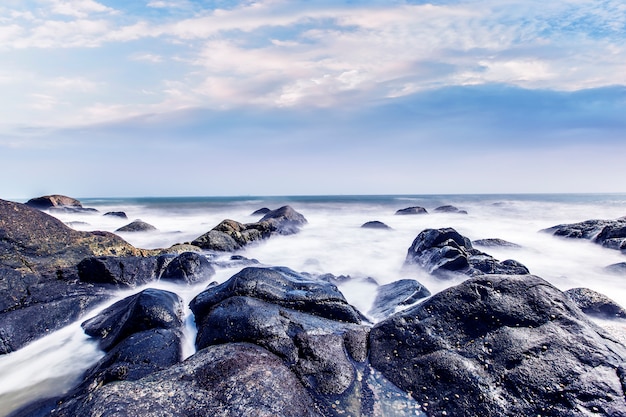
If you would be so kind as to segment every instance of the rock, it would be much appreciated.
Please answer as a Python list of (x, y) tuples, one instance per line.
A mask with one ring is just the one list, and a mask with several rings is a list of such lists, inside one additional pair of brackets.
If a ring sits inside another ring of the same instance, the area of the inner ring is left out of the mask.
[(219, 268), (230, 268), (239, 267), (256, 266), (260, 266), (260, 262), (256, 259), (252, 259), (239, 255), (231, 255), (227, 260), (218, 259), (211, 262)]
[(252, 297), (288, 308), (334, 320), (352, 323), (360, 323), (360, 315), (346, 300), (335, 285), (320, 280), (316, 280), (284, 267), (272, 267), (268, 268), (254, 267), (246, 267), (224, 283), (208, 289), (201, 293), (192, 300), (190, 306), (196, 317), (202, 317), (217, 304), (230, 297), (237, 296)]
[(417, 206), (413, 206), (415, 207), (410, 207), (398, 210), (394, 213), (397, 215), (405, 215), (424, 214), (428, 214), (427, 210), (425, 208)]
[(117, 229), (116, 232), (142, 232), (158, 230), (154, 226), (142, 221), (138, 219), (128, 224)]
[(160, 279), (164, 280), (182, 282), (189, 284), (193, 284), (201, 282), (207, 281), (215, 274), (215, 270), (206, 257), (196, 252), (186, 252), (179, 255), (170, 262), (161, 275)]
[(579, 223), (558, 225), (541, 231), (551, 233), (556, 236), (571, 238), (578, 238), (590, 240), (607, 248), (626, 251), (626, 219), (621, 218), (617, 220), (589, 220)]
[(28, 292), (20, 301), (20, 305), (0, 313), (0, 354), (10, 353), (41, 337), (72, 323), (79, 319), (111, 296), (109, 292), (101, 288), (88, 284), (79, 284), (60, 281), (45, 281), (26, 285)]
[(435, 208), (433, 212), (443, 213), (451, 213), (464, 214), (468, 214), (467, 211), (458, 209), (457, 207), (450, 205), (446, 205)]
[(307, 224), (306, 218), (291, 207), (287, 205), (275, 210), (268, 212), (259, 222), (269, 222), (272, 226), (272, 232), (284, 235), (294, 234), (298, 232), (303, 225)]
[(266, 239), (275, 234), (287, 235), (299, 232), (301, 226), (307, 222), (304, 216), (294, 210), (289, 206), (285, 206), (276, 210), (268, 212), (259, 222), (255, 223), (244, 224), (228, 219), (224, 220), (217, 226), (210, 231), (192, 241), (191, 244), (199, 247), (205, 250), (220, 251), (235, 251), (241, 249), (250, 243)]
[(61, 195), (48, 195), (40, 197), (33, 198), (24, 203), (28, 206), (42, 210), (48, 209), (53, 207), (57, 207), (64, 206), (71, 207), (82, 208), (82, 204), (79, 200), (69, 197)]
[(112, 211), (104, 214), (104, 216), (117, 217), (117, 218), (128, 219), (127, 215), (125, 212), (121, 211)]
[(371, 221), (364, 223), (361, 227), (361, 228), (378, 229), (391, 229), (391, 227), (390, 227), (384, 223), (379, 221)]
[(155, 257), (125, 257), (105, 256), (103, 257), (90, 257), (83, 260), (77, 265), (78, 273), (80, 280), (84, 282), (106, 284), (111, 284), (122, 287), (136, 287), (155, 280), (157, 276), (158, 264), (158, 259)]
[(475, 245), (487, 247), (492, 247), (513, 248), (517, 249), (519, 248), (523, 248), (519, 245), (502, 239), (496, 238), (490, 238), (486, 239), (478, 239), (471, 242)]
[(404, 279), (380, 286), (377, 290), (377, 294), (370, 311), (369, 315), (378, 319), (383, 319), (393, 314), (400, 308), (409, 306), (420, 300), (430, 296), (432, 294), (422, 284), (415, 280), (409, 279)]
[(588, 319), (563, 293), (540, 278), (529, 275), (517, 276), (485, 276), (465, 280), (462, 284), (440, 292), (415, 307), (393, 316), (373, 327), (370, 337), (370, 360), (373, 367), (423, 405), (423, 410), (429, 415), (470, 416), (544, 416), (598, 415), (609, 416), (626, 415), (626, 404), (623, 385), (619, 375), (620, 366), (626, 359), (626, 348), (613, 341)]
[(22, 204), (0, 200), (0, 265), (14, 269), (32, 272), (50, 272), (61, 268), (74, 266), (83, 259), (90, 256), (105, 256), (109, 255), (124, 256), (145, 256), (148, 252), (135, 248), (118, 236), (107, 232), (82, 232), (71, 229), (59, 220), (45, 213)]
[(459, 273), (472, 276), (484, 274), (529, 274), (528, 269), (517, 261), (511, 260), (499, 261), (487, 254), (473, 248), (471, 241), (450, 227), (441, 229), (425, 229), (416, 237), (408, 251), (404, 266), (417, 265), (431, 273), (444, 277), (450, 272)]
[(198, 352), (184, 362), (136, 381), (122, 381), (99, 387), (81, 401), (71, 401), (56, 408), (51, 417), (141, 416), (146, 417), (179, 416), (209, 416), (222, 417), (245, 416), (274, 417), (322, 417), (316, 405), (302, 384), (281, 360), (266, 350), (247, 343), (213, 346)]
[(251, 216), (264, 215), (270, 212), (271, 210), (268, 208), (264, 207), (254, 211), (251, 215)]
[(565, 294), (586, 314), (597, 317), (607, 319), (622, 318), (626, 318), (626, 311), (618, 304), (606, 296), (602, 294), (587, 288), (573, 288), (565, 291)]
[(168, 291), (149, 288), (119, 301), (92, 318), (82, 323), (85, 333), (99, 340), (99, 346), (106, 351), (110, 350), (120, 341), (134, 333), (152, 329), (177, 329), (182, 326), (183, 318), (183, 308), (182, 299), (174, 293)]
[(619, 263), (613, 264), (608, 266), (603, 269), (608, 272), (613, 274), (622, 275), (626, 275), (626, 262), (621, 262)]
[(69, 206), (54, 206), (56, 207), (51, 207), (47, 210), (51, 213), (79, 214), (95, 214), (99, 212), (96, 208), (88, 208)]

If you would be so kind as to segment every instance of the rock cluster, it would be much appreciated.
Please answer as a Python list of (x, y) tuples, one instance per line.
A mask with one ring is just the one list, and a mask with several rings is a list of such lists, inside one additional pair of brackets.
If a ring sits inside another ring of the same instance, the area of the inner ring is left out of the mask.
[(571, 238), (588, 239), (607, 248), (619, 250), (626, 252), (626, 218), (622, 218), (615, 220), (589, 220), (577, 223), (557, 225), (543, 230), (556, 236)]

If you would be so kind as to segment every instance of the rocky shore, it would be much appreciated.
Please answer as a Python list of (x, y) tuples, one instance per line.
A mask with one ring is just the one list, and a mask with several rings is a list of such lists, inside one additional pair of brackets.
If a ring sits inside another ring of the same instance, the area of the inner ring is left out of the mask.
[[(97, 341), (105, 356), (85, 372), (74, 388), (60, 397), (43, 399), (13, 412), (12, 417), (67, 416), (420, 416), (626, 416), (626, 347), (591, 320), (591, 316), (620, 321), (626, 313), (606, 296), (581, 287), (564, 293), (513, 259), (500, 260), (475, 248), (472, 241), (452, 228), (428, 229), (419, 232), (406, 252), (405, 270), (418, 268), (443, 280), (463, 278), (461, 283), (434, 294), (412, 278), (378, 287), (373, 309), (362, 313), (349, 303), (333, 282), (340, 277), (291, 270), (281, 265), (265, 266), (236, 254), (241, 248), (277, 236), (298, 233), (308, 220), (290, 206), (264, 211), (259, 222), (242, 223), (227, 219), (188, 244), (160, 250), (139, 250), (111, 232), (77, 232), (41, 210), (49, 209), (0, 200), (0, 354), (5, 354), (79, 319), (86, 334)], [(175, 292), (143, 287), (160, 279), (186, 285), (207, 284), (190, 303), (197, 329), (194, 354), (183, 361), (182, 344), (184, 302)], [(623, 249), (623, 220), (549, 229), (560, 236), (591, 238), (608, 248)], [(221, 284), (211, 282), (217, 268), (223, 267), (215, 253), (233, 253), (229, 262), (245, 267)], [(120, 289), (137, 291), (90, 318), (85, 315), (93, 307), (115, 296)], [(82, 208), (79, 202), (56, 197), (56, 205)]]

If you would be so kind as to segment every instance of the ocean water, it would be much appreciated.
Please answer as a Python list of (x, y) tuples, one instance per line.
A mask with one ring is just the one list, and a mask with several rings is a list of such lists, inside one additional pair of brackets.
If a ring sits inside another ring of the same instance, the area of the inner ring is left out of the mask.
[[(78, 231), (104, 230), (112, 232), (133, 220), (140, 219), (157, 227), (157, 232), (117, 233), (134, 246), (145, 248), (165, 248), (177, 243), (188, 242), (208, 231), (226, 218), (245, 223), (257, 222), (262, 216), (252, 216), (253, 211), (263, 207), (275, 209), (288, 204), (307, 218), (308, 224), (296, 235), (276, 236), (242, 250), (239, 254), (257, 260), (265, 265), (284, 266), (303, 272), (348, 275), (352, 279), (338, 286), (348, 301), (367, 316), (375, 296), (377, 286), (405, 278), (417, 279), (434, 294), (464, 279), (442, 280), (423, 272), (401, 268), (409, 247), (417, 235), (426, 228), (452, 227), (471, 240), (498, 238), (517, 244), (520, 248), (476, 247), (500, 260), (514, 259), (526, 265), (531, 273), (545, 279), (560, 289), (587, 287), (607, 295), (620, 304), (626, 307), (626, 277), (609, 274), (603, 270), (608, 265), (626, 261), (626, 256), (618, 251), (604, 248), (589, 241), (555, 237), (540, 230), (559, 224), (573, 223), (591, 219), (614, 219), (626, 216), (626, 194), (540, 194), (536, 195), (453, 195), (365, 196), (223, 197), (91, 199), (80, 199), (84, 206), (98, 209), (98, 214), (52, 213)], [(83, 334), (78, 322), (11, 354), (0, 356), (0, 417), (23, 404), (38, 398), (60, 394), (71, 387), (82, 372), (103, 356), (92, 341)], [(187, 302), (204, 288), (204, 284), (192, 288), (157, 283), (148, 286), (164, 288), (179, 293)], [(188, 311), (185, 356), (192, 354), (195, 331), (192, 315)], [(423, 206), (430, 213), (422, 215), (394, 215), (397, 210), (412, 206)], [(469, 214), (435, 213), (433, 209), (443, 205), (453, 205)], [(215, 280), (222, 283), (240, 269), (230, 268), (218, 270)], [(363, 229), (360, 225), (375, 220), (385, 223), (391, 230)], [(125, 211), (129, 220), (101, 215), (109, 211)], [(120, 298), (142, 289), (120, 292)], [(93, 316), (103, 305), (85, 317)]]

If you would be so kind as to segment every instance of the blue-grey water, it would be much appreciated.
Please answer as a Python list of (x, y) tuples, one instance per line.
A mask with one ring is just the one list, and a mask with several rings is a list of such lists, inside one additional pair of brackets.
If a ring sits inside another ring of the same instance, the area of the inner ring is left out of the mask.
[[(352, 280), (339, 287), (349, 301), (367, 316), (375, 294), (376, 286), (368, 277), (382, 285), (405, 277), (417, 279), (434, 293), (463, 280), (440, 280), (420, 271), (408, 272), (401, 268), (408, 249), (419, 232), (427, 228), (452, 227), (470, 239), (499, 238), (518, 244), (519, 248), (479, 248), (500, 260), (514, 259), (526, 265), (532, 273), (544, 278), (562, 290), (584, 286), (603, 293), (626, 307), (626, 277), (608, 274), (604, 269), (608, 265), (626, 261), (626, 256), (618, 251), (604, 248), (589, 241), (558, 238), (539, 231), (558, 224), (577, 222), (590, 219), (614, 219), (626, 216), (626, 194), (536, 194), (532, 195), (439, 195), (367, 196), (213, 197), (139, 198), (81, 198), (83, 206), (99, 209), (99, 214), (52, 213), (77, 230), (100, 230), (113, 231), (135, 219), (140, 219), (157, 227), (157, 232), (118, 233), (130, 243), (140, 248), (165, 248), (177, 243), (189, 242), (212, 228), (225, 218), (245, 223), (258, 221), (260, 217), (250, 214), (262, 207), (274, 209), (288, 204), (307, 218), (308, 224), (296, 235), (274, 237), (245, 249), (240, 254), (268, 265), (286, 266), (298, 271), (352, 276)], [(42, 396), (56, 395), (68, 389), (82, 371), (103, 355), (82, 332), (79, 322), (11, 354), (0, 357), (0, 417), (22, 404)], [(398, 216), (395, 211), (412, 206), (423, 206), (430, 214)], [(202, 289), (202, 285), (195, 288), (168, 286), (189, 300)], [(373, 219), (387, 224), (392, 230), (362, 229), (360, 225)], [(453, 205), (469, 214), (437, 213), (432, 210), (443, 205)], [(193, 318), (189, 316), (186, 355), (193, 353)], [(218, 270), (216, 281), (224, 281), (239, 270), (235, 269)], [(101, 215), (109, 211), (125, 211), (129, 220)]]

